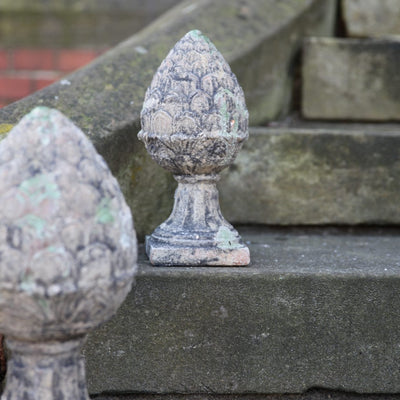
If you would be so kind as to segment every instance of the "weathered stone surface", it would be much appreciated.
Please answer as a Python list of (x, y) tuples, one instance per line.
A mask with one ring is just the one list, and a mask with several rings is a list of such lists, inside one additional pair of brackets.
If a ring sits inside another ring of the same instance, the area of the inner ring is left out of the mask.
[[(83, 133), (58, 111), (39, 106), (22, 119), (19, 123), (0, 144), (0, 224), (2, 261), (0, 267), (1, 313), (0, 324), (2, 333), (27, 340), (62, 339), (66, 332), (75, 336), (86, 332), (88, 327), (96, 326), (113, 313), (113, 303), (103, 297), (105, 291), (111, 290), (120, 279), (121, 283), (135, 272), (136, 243), (131, 214), (124, 200), (116, 180), (111, 174), (106, 164)], [(89, 303), (87, 317), (83, 320), (79, 315), (78, 302)], [(108, 302), (110, 306), (109, 313), (104, 314)], [(125, 290), (129, 290), (131, 282), (127, 281)], [(42, 297), (45, 304), (39, 302)]]
[(85, 379), (85, 371), (81, 351), (84, 340), (81, 336), (72, 340), (49, 342), (33, 342), (17, 340), (7, 340), (7, 347), (11, 352), (11, 356), (8, 362), (5, 388), (1, 400), (19, 400), (23, 398), (29, 400), (52, 400), (56, 399), (75, 400), (89, 400)]
[(226, 61), (210, 40), (198, 30), (189, 32), (177, 42), (157, 70), (147, 91), (141, 113), (142, 130), (138, 134), (139, 139), (143, 141), (152, 158), (161, 166), (176, 175), (186, 176), (207, 175), (215, 175), (232, 163), (243, 143), (248, 137), (248, 114), (243, 91)]
[(221, 212), (218, 200), (218, 191), (216, 187), (216, 176), (174, 176), (179, 183), (175, 193), (175, 201), (173, 210), (169, 218), (154, 230), (152, 234), (146, 237), (146, 252), (152, 264), (162, 266), (202, 265), (217, 266), (231, 266), (248, 265), (250, 261), (249, 250), (234, 227), (226, 221)]
[(159, 265), (247, 265), (250, 261), (248, 248), (243, 244), (238, 233), (223, 217), (220, 210), (216, 182), (219, 178), (219, 172), (231, 164), (248, 136), (248, 115), (243, 92), (235, 76), (222, 56), (208, 38), (199, 31), (195, 30), (186, 34), (171, 50), (158, 69), (146, 94), (141, 116), (142, 129), (137, 136), (143, 141), (152, 158), (165, 169), (173, 173), (178, 183), (173, 210), (169, 218), (158, 227), (146, 240), (146, 251), (152, 264)]
[(359, 125), (352, 128), (350, 124), (344, 124), (332, 127), (316, 128), (311, 124), (303, 129), (288, 127), (266, 128), (254, 128), (250, 130), (249, 138), (230, 169), (222, 173), (219, 185), (222, 212), (232, 223), (259, 223), (284, 225), (299, 224), (400, 224), (400, 211), (398, 206), (400, 202), (400, 126), (394, 124), (386, 127), (379, 125)]
[(157, 68), (175, 42), (191, 29), (196, 28), (208, 35), (230, 64), (244, 90), (252, 124), (274, 118), (283, 113), (290, 101), (292, 69), (294, 59), (304, 35), (328, 35), (332, 33), (336, 2), (331, 0), (276, 0), (265, 2), (257, 0), (248, 0), (245, 5), (241, 0), (195, 0), (182, 3), (141, 32), (107, 53), (95, 62), (70, 76), (67, 80), (57, 83), (32, 96), (0, 110), (0, 133), (6, 124), (14, 124), (36, 105), (41, 104), (57, 108), (70, 118), (88, 135), (107, 162), (120, 184), (128, 204), (135, 213), (135, 224), (139, 238), (150, 232), (169, 215), (172, 204), (172, 196), (175, 188), (172, 177), (154, 164), (136, 137), (139, 127), (139, 116), (145, 92)]
[(400, 4), (398, 0), (342, 0), (342, 11), (347, 35), (359, 37), (378, 37), (390, 35), (396, 35), (400, 34)]
[(70, 400), (87, 398), (83, 366), (78, 355), (86, 333), (110, 318), (129, 292), (136, 267), (136, 241), (131, 214), (116, 180), (91, 143), (75, 125), (58, 111), (39, 106), (22, 119), (0, 144), (0, 254), (0, 330), (6, 337), (13, 354), (8, 364), (7, 381), (2, 399), (50, 400), (56, 398)]
[(400, 40), (394, 39), (351, 39), (311, 38), (304, 45), (302, 76), (303, 80), (302, 103), (302, 112), (304, 117), (319, 119), (371, 120), (400, 120), (400, 79), (398, 79), (398, 66), (400, 62)]
[(114, 319), (91, 335), (85, 348), (88, 382), (91, 393), (106, 391), (124, 392), (177, 393), (297, 393), (313, 387), (339, 389), (364, 393), (395, 393), (400, 391), (400, 329), (400, 291), (399, 231), (365, 230), (274, 230), (243, 228), (240, 232), (249, 245), (253, 261), (247, 268), (154, 268), (145, 260), (142, 248), (135, 293), (131, 293)]
[[(324, 400), (328, 399), (333, 400), (382, 400), (383, 395), (375, 394), (365, 394), (363, 395), (352, 393), (314, 389), (301, 394), (243, 394), (240, 395), (197, 394), (190, 395), (186, 394), (173, 394), (169, 395), (159, 394), (133, 394), (129, 395), (125, 394), (119, 395), (111, 395), (95, 396), (96, 400), (182, 400)], [(386, 395), (383, 397), (387, 400), (398, 400), (400, 396), (399, 394)]]

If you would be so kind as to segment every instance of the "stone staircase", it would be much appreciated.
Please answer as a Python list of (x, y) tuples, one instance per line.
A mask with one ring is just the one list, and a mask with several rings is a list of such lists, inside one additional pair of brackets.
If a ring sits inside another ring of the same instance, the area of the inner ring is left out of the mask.
[[(246, 268), (151, 267), (141, 246), (136, 287), (113, 319), (90, 336), (85, 349), (89, 392), (98, 399), (119, 398), (131, 393), (133, 398), (154, 398), (172, 395), (185, 398), (226, 398), (249, 398), (249, 393), (292, 398), (352, 397), (331, 391), (360, 392), (365, 399), (381, 392), (396, 399), (400, 390), (399, 286), (400, 266), (397, 252), (400, 242), (399, 221), (400, 165), (399, 102), (396, 96), (398, 44), (394, 38), (333, 38), (336, 1), (294, 1), (264, 7), (258, 1), (184, 2), (145, 30), (112, 50), (96, 62), (70, 76), (68, 87), (57, 84), (0, 111), (0, 124), (11, 126), (36, 103), (62, 109), (92, 140), (117, 177), (133, 213), (140, 238), (152, 231), (170, 212), (174, 187), (171, 177), (153, 164), (136, 138), (139, 111), (149, 79), (173, 42), (193, 26), (209, 34), (232, 66), (248, 97), (251, 122), (250, 138), (230, 169), (222, 174), (220, 185), (221, 207), (225, 217), (236, 225), (251, 251), (252, 263)], [(305, 36), (329, 36), (305, 40), (303, 57), (301, 109), (289, 112), (298, 51)], [(352, 36), (350, 10), (355, 0), (341, 1), (348, 34)], [(235, 24), (222, 25), (227, 12), (234, 14)], [(244, 31), (247, 35), (240, 52), (236, 45)], [(381, 10), (391, 3), (377, 0)], [(319, 387), (330, 391), (307, 392)]]
[[(248, 142), (229, 171), (223, 173), (221, 196), (222, 208), (229, 219), (241, 223), (262, 223), (272, 225), (311, 225), (398, 224), (399, 174), (399, 165), (400, 75), (397, 70), (400, 53), (400, 43), (393, 34), (400, 32), (400, 7), (397, 1), (390, 1), (361, 3), (355, 0), (344, 0), (340, 3), (347, 37), (311, 37), (304, 39), (301, 70), (301, 100), (299, 108), (294, 110), (285, 118), (267, 122), (267, 127), (253, 128)], [(387, 30), (377, 26), (383, 19), (387, 24)]]

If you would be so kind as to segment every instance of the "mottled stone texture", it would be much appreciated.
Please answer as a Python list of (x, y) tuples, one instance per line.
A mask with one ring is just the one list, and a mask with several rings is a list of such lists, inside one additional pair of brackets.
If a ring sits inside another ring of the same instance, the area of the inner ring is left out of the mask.
[(85, 378), (84, 360), (81, 356), (82, 338), (68, 341), (48, 344), (44, 343), (7, 340), (7, 346), (13, 353), (8, 363), (7, 380), (5, 391), (2, 400), (18, 400), (22, 399), (33, 400), (88, 400)]
[(179, 184), (175, 194), (175, 202), (172, 214), (146, 241), (147, 252), (152, 263), (158, 265), (246, 265), (250, 262), (248, 249), (241, 241), (237, 232), (223, 217), (220, 211), (215, 183), (220, 171), (232, 163), (248, 134), (248, 115), (243, 92), (229, 66), (215, 47), (200, 31), (191, 31), (182, 38), (169, 53), (158, 69), (146, 94), (141, 116), (142, 128), (137, 137), (145, 143), (147, 150), (155, 161), (164, 168), (173, 173)]
[(7, 136), (0, 144), (0, 249), (1, 253), (0, 274), (0, 331), (6, 335), (13, 354), (3, 399), (85, 399), (84, 372), (78, 356), (85, 334), (111, 317), (130, 289), (136, 266), (136, 242), (131, 214), (117, 183), (103, 160), (83, 133), (58, 111), (42, 107), (34, 109)]
[(347, 35), (361, 37), (380, 37), (390, 35), (396, 35), (400, 34), (400, 2), (397, 0), (342, 0), (343, 19), (344, 19)]
[[(376, 394), (363, 395), (362, 397), (356, 393), (350, 393), (341, 391), (333, 390), (314, 389), (300, 394), (242, 394), (238, 395), (226, 394), (213, 394), (209, 393), (188, 395), (186, 394), (171, 394), (167, 395), (161, 394), (121, 394), (96, 396), (96, 400), (324, 400), (328, 399), (333, 400), (382, 400), (382, 395)], [(391, 395), (385, 395), (385, 400), (400, 400), (400, 394), (393, 394)]]
[(230, 168), (222, 172), (219, 184), (221, 209), (228, 220), (234, 223), (260, 223), (273, 225), (322, 224), (400, 224), (400, 128), (395, 124), (363, 124), (355, 125), (326, 123), (324, 127), (318, 122), (306, 124), (301, 128), (287, 127), (251, 128), (249, 139)]
[(400, 230), (368, 229), (275, 229), (241, 227), (240, 232), (250, 249), (253, 261), (247, 268), (153, 268), (141, 250), (139, 258), (139, 269), (135, 291), (129, 295), (113, 320), (89, 336), (85, 351), (88, 374), (88, 386), (91, 393), (111, 392), (120, 393), (232, 393), (300, 393), (310, 388), (320, 387), (365, 393), (400, 393), (400, 312), (400, 261), (399, 256)]
[(394, 38), (390, 39), (350, 39), (312, 38), (306, 42), (304, 47), (302, 76), (303, 80), (302, 103), (302, 112), (304, 117), (319, 119), (374, 120), (400, 120), (400, 80), (398, 69), (400, 62), (400, 40)]

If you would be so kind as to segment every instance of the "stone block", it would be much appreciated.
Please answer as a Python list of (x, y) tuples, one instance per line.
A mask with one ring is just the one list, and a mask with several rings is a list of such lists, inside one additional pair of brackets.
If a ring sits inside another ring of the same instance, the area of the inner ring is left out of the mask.
[[(230, 395), (206, 393), (189, 395), (185, 394), (170, 394), (166, 395), (162, 394), (125, 394), (103, 395), (94, 397), (97, 400), (327, 400), (382, 400), (382, 395), (376, 394), (365, 394), (361, 396), (356, 393), (349, 393), (336, 390), (334, 391), (330, 391), (322, 389), (314, 389), (304, 393), (296, 394), (230, 394)], [(400, 394), (384, 395), (385, 400), (399, 400)]]
[(314, 387), (365, 393), (396, 393), (400, 391), (400, 313), (400, 264), (398, 253), (400, 241), (399, 230), (382, 231), (378, 229), (358, 230), (290, 230), (241, 227), (240, 233), (249, 246), (253, 261), (248, 267), (224, 268), (193, 267), (189, 268), (151, 267), (141, 248), (136, 288), (111, 321), (89, 336), (85, 351), (88, 385), (91, 393), (218, 393), (222, 394), (257, 393), (298, 393)]
[(350, 120), (370, 120), (383, 121), (400, 119), (400, 75), (398, 71), (398, 66), (400, 62), (400, 39), (350, 39), (312, 38), (307, 40), (304, 47), (302, 75), (303, 80), (302, 103), (302, 112), (304, 117), (317, 119)]
[(310, 126), (302, 128), (281, 127), (271, 128), (254, 128), (250, 130), (249, 139), (228, 171), (223, 171), (219, 185), (221, 209), (228, 220), (235, 223), (260, 223), (278, 225), (309, 224), (400, 224), (400, 164), (400, 126), (395, 124), (387, 126), (366, 124), (357, 126), (325, 124), (332, 127), (318, 128)]
[[(333, 400), (381, 400), (382, 396), (378, 394), (361, 395), (354, 393), (349, 393), (338, 391), (329, 391), (321, 389), (316, 389), (314, 390), (299, 394), (270, 394), (266, 395), (252, 394), (228, 395), (208, 394), (193, 394), (195, 395), (179, 394), (166, 395), (160, 394), (128, 394), (96, 396), (96, 400), (324, 400), (328, 399)], [(399, 394), (394, 394), (392, 395), (385, 395), (385, 400), (399, 400)]]
[(396, 35), (400, 34), (400, 0), (342, 0), (342, 9), (346, 30), (347, 36), (364, 37), (380, 37), (390, 35)]

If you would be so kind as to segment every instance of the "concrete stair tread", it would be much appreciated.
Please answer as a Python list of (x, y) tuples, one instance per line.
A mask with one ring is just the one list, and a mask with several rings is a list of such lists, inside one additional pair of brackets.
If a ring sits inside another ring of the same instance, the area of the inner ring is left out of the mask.
[[(377, 134), (381, 133), (388, 134), (396, 134), (400, 135), (400, 123), (394, 122), (377, 122), (359, 121), (313, 120), (309, 120), (302, 118), (297, 114), (291, 114), (283, 120), (269, 122), (267, 127), (271, 129), (290, 128), (294, 130), (308, 130), (317, 132), (320, 131), (330, 131), (339, 132), (344, 134), (359, 131), (365, 133), (373, 133)], [(252, 128), (253, 133), (264, 128)]]
[(243, 268), (187, 267), (152, 267), (146, 259), (141, 246), (140, 267), (136, 286), (113, 319), (90, 335), (85, 350), (88, 385), (91, 394), (106, 392), (164, 393), (300, 393), (315, 387), (364, 393), (397, 393), (400, 389), (400, 372), (398, 365), (400, 354), (400, 314), (400, 264), (398, 253), (400, 242), (400, 229), (371, 228), (337, 229), (279, 229), (244, 226), (238, 229), (251, 249), (252, 265)]
[(334, 275), (338, 274), (382, 276), (394, 275), (400, 277), (400, 259), (398, 253), (398, 247), (400, 243), (400, 228), (390, 228), (362, 227), (357, 228), (311, 227), (282, 227), (278, 228), (259, 226), (243, 226), (238, 228), (244, 241), (249, 247), (251, 254), (251, 264), (246, 267), (156, 267), (151, 265), (144, 251), (144, 246), (140, 244), (139, 259), (139, 276), (180, 276), (184, 275), (188, 278), (199, 275), (217, 274), (221, 277), (246, 276), (257, 274), (271, 274), (275, 275), (298, 274), (319, 274)]

